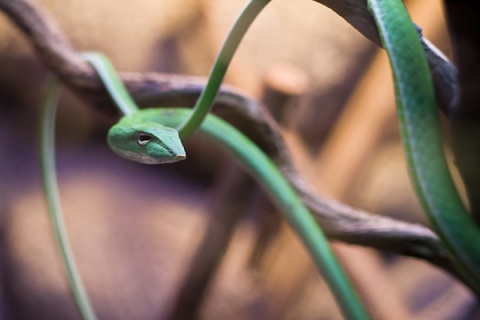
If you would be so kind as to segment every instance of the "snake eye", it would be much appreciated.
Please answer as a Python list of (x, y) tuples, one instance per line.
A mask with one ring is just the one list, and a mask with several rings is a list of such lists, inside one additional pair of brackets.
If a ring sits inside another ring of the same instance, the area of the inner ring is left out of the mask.
[(141, 146), (143, 146), (150, 142), (152, 140), (152, 136), (151, 135), (144, 132), (139, 132), (137, 135), (137, 143)]

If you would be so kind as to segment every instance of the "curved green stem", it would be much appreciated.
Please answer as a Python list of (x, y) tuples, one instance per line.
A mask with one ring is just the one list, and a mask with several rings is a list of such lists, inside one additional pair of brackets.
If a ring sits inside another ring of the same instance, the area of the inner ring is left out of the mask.
[(95, 320), (96, 316), (92, 307), (78, 271), (69, 242), (65, 224), (63, 219), (57, 182), (55, 167), (54, 151), (55, 145), (55, 116), (59, 93), (59, 86), (58, 79), (53, 79), (49, 84), (46, 92), (41, 127), (40, 141), (41, 151), (41, 166), (43, 186), (54, 233), (61, 255), (63, 263), (67, 273), (68, 281), (78, 309), (81, 315), (84, 320)]
[(227, 37), (215, 61), (209, 77), (208, 82), (205, 88), (202, 92), (194, 107), (194, 112), (183, 122), (178, 126), (179, 135), (182, 141), (193, 133), (200, 125), (210, 110), (212, 106), (229, 65), (237, 49), (239, 44), (249, 27), (257, 16), (271, 0), (251, 0), (244, 9), (238, 18)]

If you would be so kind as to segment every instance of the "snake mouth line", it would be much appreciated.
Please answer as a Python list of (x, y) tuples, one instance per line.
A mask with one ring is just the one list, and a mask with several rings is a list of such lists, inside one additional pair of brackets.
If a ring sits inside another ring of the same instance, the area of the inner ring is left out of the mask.
[(173, 161), (178, 161), (186, 159), (186, 155), (182, 145), (180, 143), (180, 147), (175, 149), (177, 149), (178, 150), (173, 150), (170, 146), (165, 143), (165, 142), (161, 140), (157, 142), (159, 143), (158, 144), (168, 152), (171, 156)]
[(184, 152), (182, 153), (175, 152), (175, 151), (164, 143), (162, 142), (160, 142), (159, 145), (160, 145), (166, 150), (167, 150), (172, 157), (173, 159), (178, 160), (176, 161), (182, 160), (186, 158), (186, 156)]
[(173, 163), (181, 161), (186, 159), (186, 155), (184, 154), (180, 154), (172, 153), (172, 157), (168, 159), (165, 159), (161, 161), (158, 161), (154, 160), (151, 162), (149, 163), (156, 164), (160, 164)]
[(180, 155), (176, 155), (174, 159), (175, 161), (179, 161), (184, 160), (186, 159), (186, 155), (184, 154), (178, 154)]

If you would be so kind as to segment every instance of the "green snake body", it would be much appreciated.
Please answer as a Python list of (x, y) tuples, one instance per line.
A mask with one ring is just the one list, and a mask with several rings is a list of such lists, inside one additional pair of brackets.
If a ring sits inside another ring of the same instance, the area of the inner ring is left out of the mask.
[[(317, 267), (329, 285), (346, 318), (351, 319), (366, 319), (370, 318), (333, 253), (327, 239), (315, 220), (298, 195), (273, 162), (250, 140), (235, 128), (219, 118), (209, 114), (203, 120), (197, 131), (218, 143), (233, 154), (263, 187), (278, 205), (287, 220), (296, 231), (309, 251)], [(93, 65), (110, 93), (113, 89), (116, 93), (111, 95), (113, 99), (124, 114), (120, 121), (109, 130), (108, 137), (108, 144), (114, 152), (127, 159), (147, 164), (170, 163), (185, 159), (185, 153), (176, 128), (187, 122), (192, 115), (193, 110), (176, 108), (170, 109), (161, 108), (139, 110), (119, 80), (113, 67), (105, 56), (94, 53), (82, 54), (83, 59)]]
[[(229, 124), (217, 117), (209, 114), (196, 132), (219, 144), (231, 153), (266, 191), (281, 210), (287, 220), (304, 242), (319, 270), (332, 290), (345, 315), (349, 319), (369, 319), (368, 315), (363, 308), (337, 260), (333, 254), (326, 238), (315, 220), (298, 195), (272, 161), (247, 137)], [(154, 109), (144, 109), (123, 117), (119, 122), (110, 129), (108, 136), (109, 145), (117, 153), (125, 155), (131, 148), (130, 140), (142, 147), (147, 145), (140, 145), (137, 139), (139, 134), (148, 134), (144, 131), (140, 132), (135, 129), (136, 124), (146, 122), (151, 126), (148, 132), (151, 136), (149, 144), (155, 144), (162, 148), (164, 136), (156, 136), (155, 132), (162, 133), (164, 128), (175, 128), (192, 114), (192, 109), (170, 108), (156, 108)], [(138, 158), (132, 160), (139, 161)]]
[(369, 0), (368, 4), (377, 24), (383, 45), (389, 56), (394, 78), (398, 119), (411, 178), (419, 198), (432, 226), (446, 246), (450, 254), (454, 257), (461, 272), (470, 279), (474, 287), (480, 290), (480, 229), (469, 214), (461, 200), (451, 177), (444, 153), (433, 86), (426, 58), (416, 30), (402, 2), (397, 0)]

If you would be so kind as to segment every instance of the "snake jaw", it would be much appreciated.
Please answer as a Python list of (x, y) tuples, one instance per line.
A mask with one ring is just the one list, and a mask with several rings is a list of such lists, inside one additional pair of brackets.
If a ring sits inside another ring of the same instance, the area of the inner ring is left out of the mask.
[(118, 149), (112, 148), (113, 151), (120, 156), (125, 159), (145, 164), (153, 165), (158, 164), (174, 163), (186, 159), (186, 155), (184, 154), (173, 155), (170, 157), (165, 157), (161, 159), (152, 157), (147, 154), (125, 150)]

